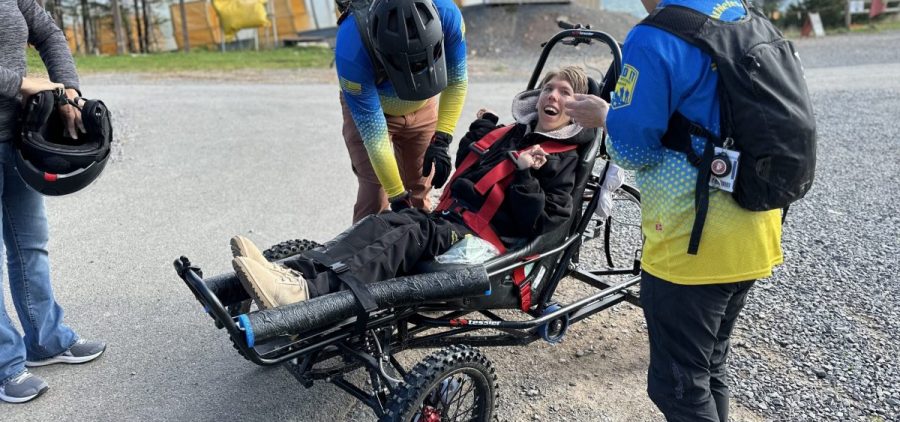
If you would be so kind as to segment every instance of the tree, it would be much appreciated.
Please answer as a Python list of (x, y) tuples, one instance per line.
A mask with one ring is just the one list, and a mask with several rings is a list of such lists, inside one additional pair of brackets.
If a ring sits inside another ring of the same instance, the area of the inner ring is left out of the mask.
[(125, 53), (125, 41), (122, 23), (122, 15), (118, 0), (110, 0), (111, 4), (116, 48), (116, 54), (121, 55)]

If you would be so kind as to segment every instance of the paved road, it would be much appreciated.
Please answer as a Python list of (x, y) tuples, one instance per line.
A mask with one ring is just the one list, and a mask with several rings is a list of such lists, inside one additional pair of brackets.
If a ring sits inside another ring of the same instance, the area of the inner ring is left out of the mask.
[[(117, 159), (93, 187), (74, 196), (48, 199), (52, 228), (51, 254), (57, 295), (67, 312), (67, 322), (85, 337), (107, 339), (110, 349), (101, 360), (86, 366), (42, 368), (36, 371), (51, 383), (50, 391), (36, 402), (22, 406), (0, 404), (0, 419), (17, 421), (94, 420), (340, 420), (354, 400), (325, 383), (305, 391), (281, 368), (262, 369), (243, 360), (231, 347), (223, 332), (216, 330), (172, 271), (172, 261), (184, 253), (211, 275), (229, 269), (228, 237), (241, 232), (264, 245), (290, 238), (328, 239), (349, 223), (355, 187), (340, 134), (340, 117), (334, 85), (234, 85), (184, 82), (133, 81), (114, 83), (102, 78), (87, 78), (84, 87), (86, 94), (103, 98), (121, 119), (121, 150)], [(810, 88), (821, 102), (836, 82), (853, 83), (843, 89), (865, 88), (868, 95), (878, 95), (877, 86), (893, 93), (894, 107), (898, 107), (900, 64), (809, 69)], [(482, 104), (504, 112), (509, 99), (523, 84), (473, 82), (464, 112), (466, 122)]]
[[(0, 405), (1, 420), (226, 420), (272, 419), (326, 420), (352, 401), (328, 385), (306, 392), (281, 368), (261, 369), (243, 360), (204, 314), (172, 269), (173, 260), (184, 253), (211, 275), (230, 269), (229, 237), (240, 232), (265, 245), (292, 238), (328, 239), (350, 223), (355, 183), (340, 132), (341, 119), (336, 89), (331, 84), (310, 86), (183, 84), (100, 85), (87, 78), (83, 91), (104, 99), (111, 109), (120, 111), (124, 123), (121, 156), (91, 188), (70, 197), (48, 199), (52, 231), (51, 252), (57, 297), (67, 311), (66, 321), (84, 336), (107, 339), (110, 349), (96, 364), (74, 367), (50, 367), (36, 371), (50, 382), (51, 390), (39, 400), (26, 406)], [(486, 104), (504, 111), (517, 85), (475, 86), (469, 104)], [(474, 116), (475, 106), (469, 106), (464, 115)]]

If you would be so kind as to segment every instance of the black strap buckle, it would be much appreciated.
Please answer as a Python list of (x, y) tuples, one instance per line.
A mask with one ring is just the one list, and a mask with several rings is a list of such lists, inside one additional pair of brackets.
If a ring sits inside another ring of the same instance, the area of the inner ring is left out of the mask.
[(341, 274), (345, 272), (349, 271), (350, 267), (342, 261), (338, 261), (328, 267), (336, 274)]
[(472, 143), (469, 146), (470, 151), (475, 153), (480, 156), (482, 156), (487, 153), (490, 149), (489, 148), (485, 149), (479, 146), (477, 141)]

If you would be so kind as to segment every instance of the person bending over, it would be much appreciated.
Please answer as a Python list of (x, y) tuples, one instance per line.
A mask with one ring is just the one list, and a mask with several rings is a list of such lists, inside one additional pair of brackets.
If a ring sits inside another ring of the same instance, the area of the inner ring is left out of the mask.
[(318, 250), (301, 254), (281, 264), (269, 263), (248, 239), (238, 235), (231, 240), (234, 269), (243, 286), (262, 310), (301, 301), (343, 289), (342, 282), (329, 265), (340, 261), (359, 280), (366, 282), (380, 281), (411, 273), (416, 263), (440, 255), (468, 234), (479, 236), (492, 243), (502, 251), (516, 239), (530, 239), (560, 227), (571, 217), (574, 208), (572, 195), (578, 158), (577, 146), (591, 142), (596, 132), (574, 123), (564, 111), (566, 101), (587, 91), (587, 77), (579, 67), (567, 67), (545, 75), (539, 89), (520, 93), (513, 101), (514, 126), (498, 127), (496, 114), (483, 109), (461, 142), (457, 158), (457, 169), (435, 213), (427, 213), (417, 208), (404, 209), (398, 212), (385, 212), (365, 218)]

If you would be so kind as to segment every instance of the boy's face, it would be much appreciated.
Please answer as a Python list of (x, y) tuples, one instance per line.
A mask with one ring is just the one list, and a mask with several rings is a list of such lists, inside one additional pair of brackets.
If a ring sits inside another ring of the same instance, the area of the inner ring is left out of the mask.
[(538, 101), (538, 127), (541, 131), (546, 132), (552, 131), (569, 124), (572, 119), (564, 112), (564, 106), (567, 100), (573, 100), (574, 92), (569, 82), (558, 77), (554, 77), (544, 85), (540, 94)]

